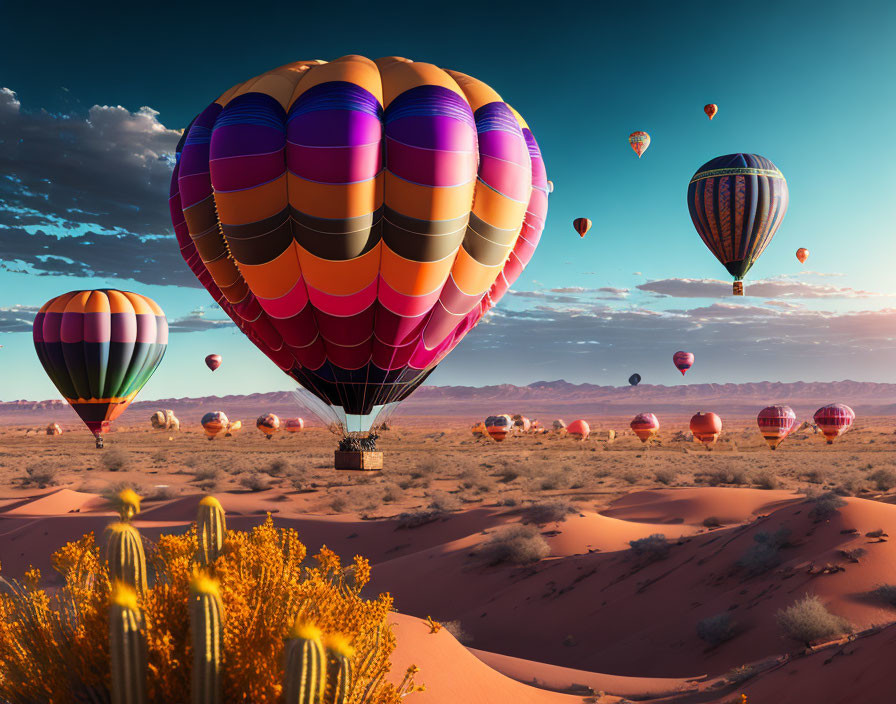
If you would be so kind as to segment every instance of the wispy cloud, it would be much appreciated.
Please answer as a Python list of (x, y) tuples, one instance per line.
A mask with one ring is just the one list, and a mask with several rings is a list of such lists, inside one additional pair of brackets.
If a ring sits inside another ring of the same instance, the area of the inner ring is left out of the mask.
[(173, 332), (200, 332), (208, 330), (226, 328), (234, 325), (230, 319), (211, 319), (206, 317), (206, 312), (202, 309), (196, 309), (186, 316), (169, 322), (169, 330)]
[[(853, 299), (879, 297), (881, 294), (847, 287), (838, 287), (813, 283), (800, 280), (786, 280), (782, 278), (762, 281), (748, 282), (745, 287), (745, 296), (763, 298), (824, 299)], [(731, 296), (731, 283), (710, 279), (668, 278), (644, 283), (635, 287), (639, 290), (663, 297), (690, 298), (715, 298)]]
[(23, 332), (30, 332), (34, 318), (39, 309), (37, 306), (18, 306), (0, 307), (0, 333)]

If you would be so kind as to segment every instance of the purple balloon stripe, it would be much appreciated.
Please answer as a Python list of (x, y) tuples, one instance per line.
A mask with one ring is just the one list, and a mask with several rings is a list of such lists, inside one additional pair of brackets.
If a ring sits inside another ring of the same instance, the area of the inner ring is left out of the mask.
[(383, 128), (379, 120), (374, 116), (353, 111), (329, 110), (305, 114), (290, 121), (287, 130), (287, 140), (292, 143), (312, 147), (327, 147), (360, 146), (382, 142)]
[(425, 149), (387, 140), (387, 167), (391, 173), (405, 180), (422, 185), (437, 187), (449, 187), (469, 183), (476, 178), (477, 159), (474, 151), (448, 151)]
[(303, 179), (322, 183), (345, 184), (363, 182), (375, 177), (382, 169), (382, 150), (379, 142), (369, 145), (349, 147), (311, 147), (288, 144), (286, 151), (286, 162), (293, 174)]
[(390, 123), (386, 126), (385, 133), (386, 137), (408, 145), (423, 148), (447, 151), (477, 151), (477, 138), (475, 130), (472, 125), (449, 117), (434, 115), (432, 116), (415, 116), (403, 118)]
[(245, 190), (256, 187), (275, 180), (286, 173), (286, 167), (283, 150), (264, 155), (248, 155), (237, 158), (230, 158), (211, 162), (211, 183), (216, 192), (229, 192)]

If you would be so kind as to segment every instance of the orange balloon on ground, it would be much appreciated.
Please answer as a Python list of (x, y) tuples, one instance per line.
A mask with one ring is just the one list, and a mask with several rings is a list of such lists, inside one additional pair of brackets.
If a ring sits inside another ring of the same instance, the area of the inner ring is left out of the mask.
[(304, 420), (301, 418), (289, 418), (284, 421), (283, 427), (286, 432), (292, 433), (296, 433), (301, 431), (304, 427)]
[(488, 436), (488, 432), (486, 426), (484, 422), (480, 422), (471, 427), (471, 432), (474, 437), (484, 437)]
[(704, 106), (704, 112), (711, 121), (718, 111), (718, 106), (715, 104), (708, 104)]
[(201, 420), (201, 425), (209, 440), (211, 440), (223, 430), (227, 429), (229, 422), (226, 414), (220, 411), (206, 413)]
[(646, 443), (656, 435), (659, 429), (659, 422), (656, 416), (652, 413), (640, 413), (631, 421), (630, 426), (633, 431), (642, 443)]
[(720, 417), (714, 413), (699, 412), (690, 419), (690, 430), (696, 439), (705, 444), (710, 450), (721, 433), (722, 427), (722, 422)]
[(584, 441), (590, 435), (590, 425), (585, 421), (581, 419), (572, 422), (567, 426), (566, 430), (568, 434), (576, 438), (576, 439)]
[(508, 415), (500, 415), (498, 416), (489, 416), (485, 421), (486, 431), (491, 438), (498, 442), (502, 442), (511, 433), (513, 426), (513, 421)]
[(796, 257), (801, 264), (806, 262), (809, 256), (809, 249), (802, 247), (796, 251)]
[(264, 414), (257, 419), (256, 426), (269, 440), (274, 434), (280, 430), (281, 424), (279, 417), (273, 414)]

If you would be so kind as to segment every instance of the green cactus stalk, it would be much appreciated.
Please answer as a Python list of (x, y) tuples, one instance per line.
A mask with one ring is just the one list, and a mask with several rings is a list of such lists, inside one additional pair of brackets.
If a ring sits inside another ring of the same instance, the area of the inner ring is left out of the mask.
[(326, 646), (327, 658), (327, 680), (323, 704), (347, 704), (351, 688), (352, 675), (351, 660), (354, 654), (354, 650), (345, 637), (339, 634), (333, 634), (327, 638)]
[(108, 563), (110, 578), (113, 582), (118, 581), (130, 586), (139, 593), (143, 593), (147, 587), (146, 559), (141, 537), (138, 530), (129, 523), (123, 522), (109, 524), (107, 529), (106, 550), (106, 559)]
[(111, 685), (112, 704), (147, 704), (147, 659), (143, 617), (138, 607), (136, 591), (130, 586), (117, 582), (113, 590), (109, 614)]
[(115, 499), (115, 504), (122, 522), (128, 522), (140, 512), (140, 506), (141, 498), (136, 492), (131, 489), (125, 489), (118, 493)]
[(325, 692), (327, 672), (327, 659), (321, 640), (321, 631), (313, 625), (297, 621), (290, 631), (290, 637), (286, 646), (286, 657), (284, 677), (284, 704), (321, 704)]
[(190, 618), (193, 649), (192, 688), (192, 704), (222, 704), (221, 682), (221, 660), (223, 607), (217, 582), (206, 575), (200, 574), (192, 580), (190, 587)]
[(201, 565), (206, 566), (215, 561), (221, 553), (223, 549), (226, 533), (225, 513), (219, 501), (211, 496), (206, 496), (200, 501), (197, 517), (197, 539), (198, 543), (197, 560)]

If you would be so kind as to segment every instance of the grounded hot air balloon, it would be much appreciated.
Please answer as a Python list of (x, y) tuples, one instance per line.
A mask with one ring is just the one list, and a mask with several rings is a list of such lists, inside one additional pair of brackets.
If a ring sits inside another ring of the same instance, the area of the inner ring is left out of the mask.
[(273, 70), (226, 91), (197, 116), (181, 138), (171, 184), (170, 212), (182, 254), (198, 279), (250, 340), (321, 403), (314, 409), (328, 427), (366, 436), (381, 416), (414, 391), (512, 285), (531, 258), (541, 236), (547, 209), (547, 179), (540, 151), (525, 121), (486, 84), (463, 74), (390, 56), (375, 62), (360, 56), (346, 56), (332, 62), (300, 61)]
[(222, 358), (221, 355), (215, 354), (211, 354), (205, 357), (205, 363), (208, 368), (212, 371), (214, 371), (220, 367), (222, 362)]
[(489, 416), (485, 421), (486, 431), (491, 438), (498, 442), (502, 441), (511, 433), (513, 426), (512, 420), (507, 415), (500, 415), (498, 416)]
[(241, 430), (242, 426), (241, 420), (237, 420), (228, 422), (226, 428), (225, 437), (230, 437), (237, 431)]
[(805, 263), (809, 256), (809, 249), (802, 247), (796, 250), (796, 257), (801, 264)]
[(63, 433), (61, 426), (57, 423), (52, 423), (47, 426), (46, 430), (46, 434), (51, 436), (60, 435)]
[(629, 376), (628, 383), (632, 386), (637, 386), (641, 382), (642, 378), (640, 374), (636, 373)]
[(151, 425), (153, 429), (162, 430), (179, 430), (179, 421), (174, 414), (173, 410), (161, 410), (154, 413), (150, 419)]
[(796, 415), (790, 407), (785, 405), (775, 405), (764, 408), (760, 411), (757, 417), (758, 426), (763, 437), (769, 446), (773, 450), (792, 432), (796, 424)]
[(283, 427), (286, 432), (293, 433), (297, 433), (304, 429), (304, 420), (301, 418), (288, 418), (283, 422)]
[(161, 361), (167, 347), (168, 327), (166, 318), (160, 307), (149, 298), (135, 293), (108, 289), (70, 292), (52, 299), (42, 306), (33, 323), (33, 338), (36, 351), (44, 369), (56, 387), (95, 436), (98, 449), (103, 446), (103, 434), (108, 430), (110, 423), (122, 413), (149, 379)]
[(814, 415), (814, 421), (826, 439), (828, 444), (832, 444), (835, 438), (839, 436), (851, 428), (855, 419), (855, 413), (850, 407), (844, 404), (836, 403), (824, 406), (816, 411)]
[(277, 432), (280, 430), (281, 422), (278, 416), (269, 413), (259, 417), (256, 422), (256, 427), (269, 439)]
[(554, 432), (565, 432), (567, 428), (565, 421), (561, 419), (555, 419), (552, 423), (552, 428)]
[(531, 423), (530, 419), (526, 417), (519, 414), (515, 414), (512, 418), (515, 430), (520, 433), (528, 433), (531, 427)]
[(209, 440), (211, 440), (223, 430), (228, 430), (229, 422), (226, 414), (220, 411), (205, 413), (201, 420), (201, 425)]
[(780, 225), (786, 212), (789, 198), (787, 185), (783, 175), (771, 161), (758, 155), (741, 153), (717, 157), (700, 167), (690, 181), (687, 193), (688, 206), (693, 224), (704, 243), (734, 278), (733, 295), (743, 295), (743, 278), (769, 243)]
[(683, 377), (692, 366), (695, 360), (695, 356), (691, 353), (683, 351), (676, 351), (673, 356), (673, 362), (675, 367), (682, 373)]
[(712, 120), (718, 111), (718, 106), (715, 104), (706, 104), (703, 109), (708, 118)]
[(471, 429), (472, 435), (476, 437), (487, 437), (488, 433), (485, 423), (481, 421), (475, 425)]
[(630, 424), (631, 428), (635, 434), (643, 443), (647, 443), (651, 439), (657, 434), (660, 426), (657, 417), (652, 413), (640, 413), (633, 418)]
[(582, 237), (591, 229), (592, 225), (592, 221), (587, 218), (576, 218), (573, 222), (573, 226), (576, 232)]
[(709, 413), (699, 412), (690, 419), (690, 430), (696, 439), (703, 443), (711, 450), (722, 430), (722, 422), (720, 417), (714, 413)]
[(582, 419), (578, 419), (571, 422), (566, 428), (567, 433), (577, 439), (583, 441), (587, 439), (591, 431), (588, 423)]
[(554, 187), (553, 181), (549, 180), (547, 182), (547, 192), (549, 193), (553, 193)]
[(650, 144), (651, 140), (649, 134), (643, 131), (635, 131), (629, 135), (629, 142), (632, 148), (640, 159), (641, 155), (646, 151)]

